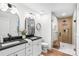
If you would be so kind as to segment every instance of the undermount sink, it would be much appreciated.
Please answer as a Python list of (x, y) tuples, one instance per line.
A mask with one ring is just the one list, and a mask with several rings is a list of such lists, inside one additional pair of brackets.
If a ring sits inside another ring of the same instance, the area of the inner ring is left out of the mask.
[(11, 42), (5, 43), (1, 45), (2, 47), (14, 44), (20, 43), (20, 41), (15, 41)]

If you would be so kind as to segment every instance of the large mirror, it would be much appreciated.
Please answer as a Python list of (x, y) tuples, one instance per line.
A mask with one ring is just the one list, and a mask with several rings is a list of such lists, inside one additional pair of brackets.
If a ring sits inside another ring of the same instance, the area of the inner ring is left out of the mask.
[(13, 36), (18, 36), (19, 34), (19, 18), (17, 14), (13, 14), (9, 11), (5, 11), (5, 12), (0, 10), (0, 36), (7, 37), (7, 35), (8, 33)]

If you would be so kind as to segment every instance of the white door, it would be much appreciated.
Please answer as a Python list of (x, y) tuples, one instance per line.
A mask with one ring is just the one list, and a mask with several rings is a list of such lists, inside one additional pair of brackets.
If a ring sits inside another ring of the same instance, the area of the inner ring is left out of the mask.
[(39, 46), (38, 48), (38, 45), (33, 45), (33, 56), (37, 56), (39, 51), (38, 50)]

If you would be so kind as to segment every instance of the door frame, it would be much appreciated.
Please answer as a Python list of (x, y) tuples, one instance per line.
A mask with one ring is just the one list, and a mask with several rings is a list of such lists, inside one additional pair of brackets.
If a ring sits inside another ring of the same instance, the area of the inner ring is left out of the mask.
[[(55, 48), (53, 48), (53, 37), (52, 36), (54, 35), (52, 34), (53, 31), (52, 31), (52, 22), (53, 22), (53, 18), (52, 17), (53, 14), (57, 18), (57, 16), (55, 15), (55, 13), (52, 12), (51, 14), (51, 49), (55, 49)], [(75, 49), (76, 49), (76, 51), (75, 51), (75, 55), (77, 55), (77, 40), (76, 40), (77, 39), (76, 37), (77, 37), (77, 35), (75, 36)], [(72, 33), (73, 33), (73, 20), (72, 20)], [(77, 25), (77, 17), (76, 17), (76, 25)], [(76, 33), (77, 33), (77, 27), (76, 27)], [(73, 34), (72, 34), (72, 40), (73, 40)], [(72, 15), (72, 17), (74, 16)], [(77, 12), (76, 12), (77, 15)], [(77, 5), (77, 4), (76, 4)], [(77, 10), (76, 11), (77, 11)], [(73, 19), (73, 18), (72, 19)]]

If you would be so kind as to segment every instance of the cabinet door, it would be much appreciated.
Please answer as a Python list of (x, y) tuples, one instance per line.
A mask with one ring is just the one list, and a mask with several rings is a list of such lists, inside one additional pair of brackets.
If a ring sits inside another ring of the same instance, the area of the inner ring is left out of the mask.
[(41, 44), (37, 44), (38, 48), (38, 55), (40, 55), (42, 51)]
[(21, 50), (9, 55), (7, 56), (25, 56), (25, 49)]
[(24, 49), (25, 48), (25, 44), (20, 44), (22, 45), (18, 45), (4, 50), (0, 51), (0, 56), (6, 56), (18, 51)]
[(37, 56), (40, 55), (42, 50), (41, 49), (41, 45), (37, 44), (35, 45), (33, 45), (33, 56)]
[(19, 51), (15, 53), (15, 56), (25, 56), (25, 49), (20, 51)]
[(32, 46), (27, 48), (26, 49), (26, 56), (32, 56)]
[(41, 39), (34, 41), (33, 42), (33, 56), (35, 56), (40, 55), (42, 50), (41, 45)]
[(38, 45), (33, 45), (33, 56), (37, 56), (38, 54)]

